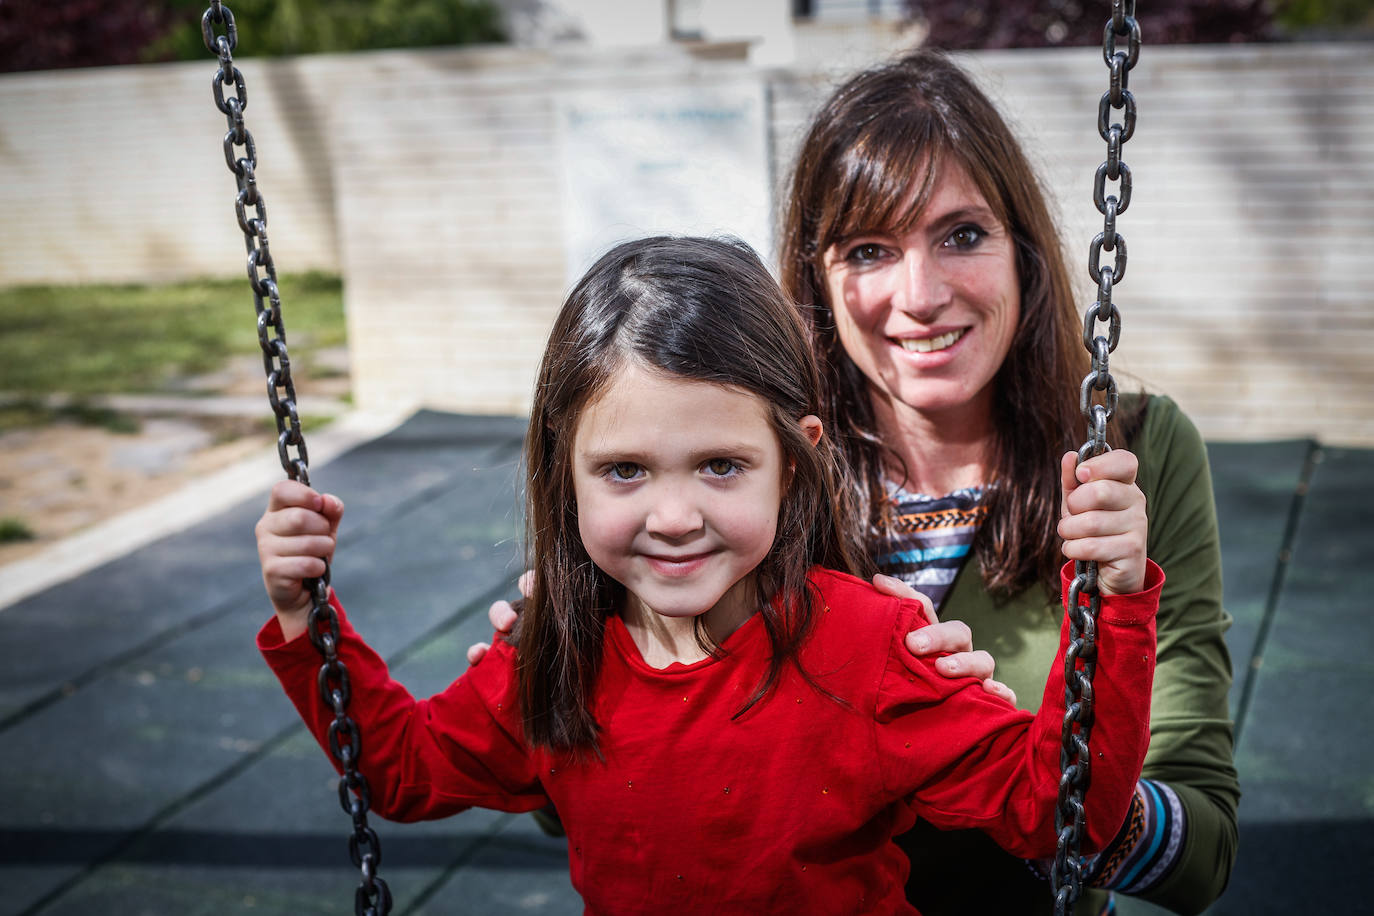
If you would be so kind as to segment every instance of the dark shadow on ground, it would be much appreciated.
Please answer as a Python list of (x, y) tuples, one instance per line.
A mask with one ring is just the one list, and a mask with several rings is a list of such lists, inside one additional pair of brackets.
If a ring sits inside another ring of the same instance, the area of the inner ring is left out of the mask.
[[(340, 867), (345, 836), (342, 832), (235, 832), (202, 830), (160, 830), (131, 843), (119, 857), (126, 864), (294, 869)], [(111, 847), (128, 845), (134, 834), (116, 830), (20, 829), (0, 833), (0, 860), (14, 866), (40, 866), (83, 863), (104, 856)], [(447, 868), (458, 854), (489, 838), (489, 829), (420, 835), (388, 834), (385, 846), (387, 858), (411, 868)], [(537, 851), (533, 867), (546, 868), (567, 858), (561, 851)], [(492, 865), (519, 870), (527, 860), (497, 859)]]
[(1210, 916), (1261, 916), (1267, 914), (1374, 913), (1374, 891), (1370, 877), (1370, 863), (1374, 861), (1374, 819), (1355, 820), (1313, 820), (1243, 824), (1237, 862), (1224, 896), (1208, 912)]

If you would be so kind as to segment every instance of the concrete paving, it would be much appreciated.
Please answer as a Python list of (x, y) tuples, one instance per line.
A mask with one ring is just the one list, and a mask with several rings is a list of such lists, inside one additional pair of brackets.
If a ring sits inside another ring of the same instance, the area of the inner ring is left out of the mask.
[[(339, 811), (332, 769), (301, 726), (253, 647), (253, 634), (269, 613), (260, 585), (251, 529), (277, 472), (267, 458), (259, 479), (235, 493), (220, 479), (214, 510), (187, 527), (166, 526), (156, 537), (113, 526), (87, 545), (100, 559), (27, 584), (0, 614), (0, 764), (7, 801), (0, 811), (0, 879), (7, 891), (0, 913), (51, 914), (351, 913), (356, 876), (346, 858), (347, 818)], [(1365, 903), (1363, 869), (1374, 853), (1374, 768), (1363, 705), (1374, 684), (1374, 621), (1368, 613), (1374, 450), (1323, 449), (1297, 442), (1212, 445), (1213, 473), (1222, 525), (1227, 605), (1237, 621), (1228, 638), (1238, 675), (1232, 701), (1239, 718), (1238, 762), (1243, 782), (1241, 853), (1231, 887), (1213, 914), (1360, 912)], [(489, 634), (484, 611), (493, 598), (510, 595), (520, 562), (517, 486), (521, 420), (424, 412), (326, 462), (311, 446), (314, 482), (344, 498), (348, 508), (333, 575), (355, 621), (417, 695), (440, 690), (464, 667), (463, 648)], [(397, 913), (578, 913), (582, 906), (568, 884), (564, 845), (541, 834), (530, 817), (476, 812), (423, 826), (378, 823)]]
[[(94, 525), (55, 544), (36, 555), (5, 565), (0, 571), (0, 611), (22, 599), (84, 573), (136, 549), (222, 513), (242, 501), (265, 492), (282, 474), (275, 446), (270, 446), (257, 455), (215, 472), (146, 505)], [(307, 436), (311, 467), (322, 467), (333, 458), (395, 429), (411, 411), (350, 412)], [(178, 434), (169, 455), (183, 454), (187, 440), (203, 434), (180, 419), (172, 422), (185, 431)], [(200, 406), (200, 399), (176, 399), (179, 404)], [(258, 398), (257, 416), (262, 417), (263, 403)], [(184, 410), (176, 416), (186, 417)]]

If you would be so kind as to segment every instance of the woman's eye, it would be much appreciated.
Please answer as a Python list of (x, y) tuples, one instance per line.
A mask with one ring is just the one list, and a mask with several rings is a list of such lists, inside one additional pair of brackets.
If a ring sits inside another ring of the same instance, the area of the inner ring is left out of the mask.
[(981, 228), (975, 225), (962, 225), (955, 229), (949, 236), (945, 242), (946, 246), (961, 249), (966, 249), (974, 247), (982, 240), (985, 234)]
[(718, 477), (725, 477), (730, 476), (739, 468), (732, 460), (723, 458), (715, 458), (706, 462), (705, 469), (712, 475)]
[(864, 264), (879, 260), (883, 255), (883, 246), (873, 243), (866, 243), (852, 247), (846, 256), (846, 260), (855, 263)]
[(609, 475), (615, 479), (624, 481), (631, 480), (637, 477), (641, 470), (640, 466), (636, 464), (627, 462), (621, 462), (610, 465)]

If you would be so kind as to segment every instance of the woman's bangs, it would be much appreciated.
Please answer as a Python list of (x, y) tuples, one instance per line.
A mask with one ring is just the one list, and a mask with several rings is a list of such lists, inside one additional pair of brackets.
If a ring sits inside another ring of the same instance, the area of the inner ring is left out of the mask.
[(890, 124), (860, 136), (840, 160), (836, 171), (837, 193), (829, 198), (838, 202), (821, 247), (822, 251), (846, 239), (869, 233), (901, 235), (914, 226), (934, 191), (935, 181), (943, 156), (943, 144), (933, 137), (930, 122), (924, 118), (915, 124), (903, 124), (895, 131)]

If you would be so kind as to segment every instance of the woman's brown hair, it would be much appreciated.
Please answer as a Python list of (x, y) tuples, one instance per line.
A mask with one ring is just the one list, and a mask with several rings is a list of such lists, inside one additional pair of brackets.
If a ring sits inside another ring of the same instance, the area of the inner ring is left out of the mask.
[[(618, 611), (625, 590), (593, 564), (580, 539), (572, 470), (572, 452), (579, 416), (629, 362), (672, 376), (734, 387), (758, 396), (765, 403), (790, 473), (781, 505), (775, 541), (756, 571), (757, 599), (772, 650), (769, 670), (738, 715), (765, 697), (812, 627), (814, 608), (806, 573), (816, 563), (844, 571), (867, 572), (871, 563), (850, 553), (849, 532), (856, 526), (837, 480), (840, 458), (827, 436), (814, 448), (797, 423), (809, 413), (825, 418), (818, 367), (804, 325), (756, 254), (744, 244), (725, 240), (657, 237), (621, 244), (602, 257), (571, 291), (556, 320), (538, 374), (525, 450), (527, 549), (537, 576), (514, 635), (525, 734), (533, 745), (562, 750), (596, 750), (597, 728), (591, 703), (602, 654), (606, 617)], [(697, 638), (707, 652), (719, 652), (698, 625)]]
[(903, 233), (915, 224), (945, 163), (964, 168), (1013, 239), (1021, 300), (1020, 324), (995, 381), (991, 484), (984, 495), (987, 514), (973, 544), (987, 588), (995, 595), (1008, 596), (1038, 581), (1057, 593), (1061, 545), (1056, 533), (1059, 503), (1058, 456), (1080, 444), (1088, 432), (1078, 406), (1079, 385), (1090, 366), (1057, 229), (1037, 178), (1004, 118), (965, 72), (940, 52), (921, 50), (856, 75), (838, 88), (815, 116), (800, 149), (783, 218), (780, 266), (783, 286), (807, 319), (821, 364), (836, 442), (848, 460), (848, 489), (862, 519), (861, 550), (876, 556), (890, 532), (891, 511), (884, 483), (887, 469), (901, 466), (901, 458), (883, 444), (870, 399), (869, 383), (840, 345), (826, 285), (824, 258), (830, 248), (867, 232)]

